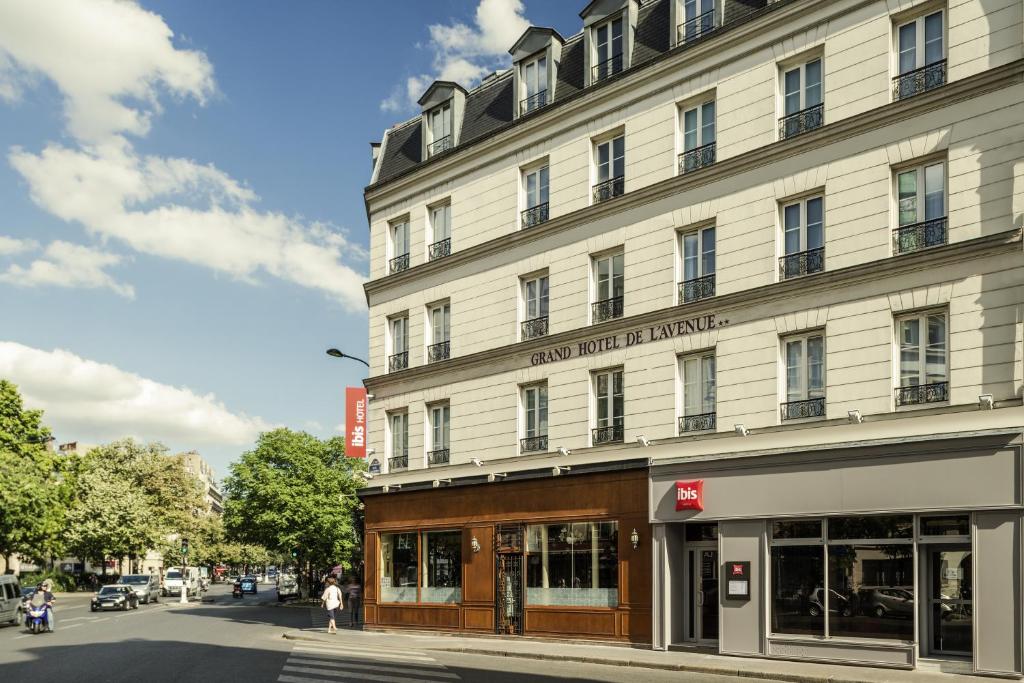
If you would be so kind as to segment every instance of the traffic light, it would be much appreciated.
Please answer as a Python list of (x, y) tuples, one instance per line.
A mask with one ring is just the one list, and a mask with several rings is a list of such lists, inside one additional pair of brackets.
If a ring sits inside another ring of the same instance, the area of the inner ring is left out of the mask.
[(187, 555), (189, 548), (189, 543), (188, 539), (184, 538), (181, 541), (181, 555)]
[(291, 552), (292, 559), (293, 558), (297, 558), (299, 554), (299, 553), (298, 549), (293, 549)]

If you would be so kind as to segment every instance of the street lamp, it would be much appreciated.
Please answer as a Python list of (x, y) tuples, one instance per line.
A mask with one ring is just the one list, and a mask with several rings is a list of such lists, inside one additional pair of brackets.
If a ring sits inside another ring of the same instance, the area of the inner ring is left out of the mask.
[(335, 348), (331, 348), (326, 351), (327, 355), (338, 358), (348, 358), (362, 363), (369, 368), (369, 363), (362, 359), (345, 353)]

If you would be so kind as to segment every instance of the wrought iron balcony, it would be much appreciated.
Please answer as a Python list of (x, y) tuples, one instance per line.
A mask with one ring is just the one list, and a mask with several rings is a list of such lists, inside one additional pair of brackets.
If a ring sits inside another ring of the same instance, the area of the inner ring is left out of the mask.
[(897, 406), (914, 405), (947, 401), (949, 397), (949, 381), (918, 385), (896, 387), (895, 396)]
[(779, 119), (779, 139), (784, 140), (820, 128), (823, 124), (823, 102)]
[(825, 404), (826, 406), (825, 397), (818, 397), (805, 400), (788, 402), (781, 404), (781, 419), (784, 421), (809, 418), (824, 417), (826, 413)]
[(546, 452), (548, 448), (548, 437), (547, 434), (522, 438), (520, 441), (520, 448), (521, 452)]
[(687, 303), (708, 298), (715, 296), (715, 273), (683, 281), (678, 284), (679, 294), (679, 303)]
[(618, 176), (599, 183), (593, 186), (593, 200), (598, 203), (624, 194), (624, 176)]
[(605, 444), (622, 442), (624, 439), (624, 424), (599, 427), (592, 429), (592, 441), (594, 446)]
[(716, 428), (716, 412), (681, 416), (678, 420), (678, 427), (680, 435), (688, 432), (711, 431)]
[(592, 316), (594, 324), (622, 317), (623, 313), (623, 297), (620, 296), (596, 302), (592, 304)]
[(450, 356), (450, 341), (443, 341), (443, 342), (432, 344), (427, 347), (427, 363), (440, 361), (448, 359)]
[(549, 203), (545, 202), (525, 210), (521, 212), (522, 224), (522, 228), (529, 228), (547, 221), (549, 216)]
[(547, 103), (547, 90), (542, 90), (520, 101), (520, 115), (524, 115), (535, 110), (545, 106)]
[(401, 455), (388, 458), (389, 468), (390, 472), (400, 471), (408, 469), (408, 454), (407, 450)]
[(824, 268), (824, 262), (825, 251), (824, 247), (818, 248), (786, 255), (779, 259), (779, 265), (780, 279), (784, 280), (796, 277), (822, 272)]
[(446, 238), (431, 244), (428, 248), (428, 254), (429, 260), (436, 260), (451, 255), (451, 238)]
[(523, 341), (547, 335), (548, 331), (548, 316), (543, 316), (521, 322), (521, 333)]
[(677, 44), (682, 44), (694, 41), (705, 36), (715, 30), (718, 26), (717, 16), (715, 10), (711, 10), (680, 24), (677, 28)]
[(926, 248), (944, 245), (947, 243), (947, 216), (935, 219), (899, 227), (893, 231), (893, 246), (894, 254), (903, 254), (917, 251)]
[(920, 94), (941, 86), (945, 84), (947, 79), (947, 61), (944, 59), (920, 68), (899, 75), (893, 79), (893, 100), (897, 101)]
[(453, 139), (452, 135), (447, 135), (432, 142), (428, 147), (428, 157), (431, 157), (448, 150), (452, 148), (453, 144)]
[(394, 372), (406, 369), (408, 366), (408, 351), (401, 352), (390, 355), (389, 357), (389, 372)]
[(428, 465), (434, 466), (435, 465), (445, 465), (449, 463), (449, 450), (447, 447), (442, 449), (436, 449), (428, 452), (427, 455)]
[(609, 59), (592, 66), (592, 83), (596, 83), (608, 78), (623, 71), (624, 65), (623, 54), (618, 54)]
[(410, 255), (407, 253), (391, 259), (389, 263), (390, 265), (390, 273), (394, 274), (408, 269), (410, 264)]
[(716, 142), (712, 142), (681, 153), (678, 157), (679, 174), (684, 174), (714, 164), (716, 160)]

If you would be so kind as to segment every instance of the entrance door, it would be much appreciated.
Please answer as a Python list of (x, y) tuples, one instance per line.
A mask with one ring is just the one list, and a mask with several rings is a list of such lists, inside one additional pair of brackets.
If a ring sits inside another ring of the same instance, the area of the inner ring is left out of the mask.
[(524, 530), (521, 525), (501, 525), (496, 528), (495, 543), (495, 627), (496, 633), (508, 635), (521, 635), (523, 631), (524, 558), (523, 553), (523, 542)]
[(930, 652), (938, 655), (971, 656), (973, 631), (972, 571), (972, 554), (970, 545), (937, 545), (927, 547), (927, 569), (929, 638)]
[(717, 546), (695, 546), (691, 543), (686, 550), (687, 626), (687, 641), (707, 644), (716, 644), (719, 636), (719, 590), (718, 571), (719, 567)]

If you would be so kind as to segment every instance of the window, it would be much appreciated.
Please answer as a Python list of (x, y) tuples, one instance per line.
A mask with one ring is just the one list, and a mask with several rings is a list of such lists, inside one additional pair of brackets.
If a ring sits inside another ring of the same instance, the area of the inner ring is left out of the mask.
[(779, 139), (786, 139), (819, 128), (823, 124), (822, 75), (822, 59), (818, 58), (795, 67), (785, 69), (782, 78), (783, 115), (779, 123)]
[(525, 97), (520, 104), (520, 115), (526, 114), (547, 104), (547, 89), (548, 77), (546, 56), (541, 56), (521, 65), (521, 76)]
[(945, 84), (946, 80), (946, 61), (944, 41), (944, 19), (942, 11), (938, 11), (898, 26), (896, 31), (897, 65), (898, 74), (893, 80), (893, 99), (900, 100), (922, 93)]
[(547, 221), (549, 212), (548, 181), (549, 170), (547, 165), (524, 173), (523, 178), (525, 209), (522, 213), (522, 228), (528, 228)]
[(612, 139), (596, 144), (596, 183), (593, 189), (593, 202), (600, 202), (624, 194), (624, 136), (621, 135)]
[(408, 368), (408, 317), (405, 315), (390, 319), (389, 323), (391, 338), (391, 348), (392, 352), (389, 358), (389, 373)]
[(452, 107), (449, 101), (432, 110), (429, 116), (429, 129), (431, 141), (428, 147), (428, 157), (450, 149), (453, 145), (452, 132)]
[(408, 415), (406, 411), (388, 413), (388, 419), (390, 434), (389, 471), (405, 470), (408, 466)]
[(715, 293), (715, 226), (710, 226), (680, 235), (680, 243), (682, 259), (682, 281), (679, 285), (679, 300), (680, 304), (712, 297)]
[(687, 432), (715, 430), (716, 424), (716, 362), (714, 352), (681, 358), (680, 363), (682, 394), (681, 398), (682, 416), (679, 420), (679, 430), (681, 434)]
[(382, 602), (417, 602), (418, 573), (417, 560), (417, 535), (414, 531), (404, 533), (384, 533), (380, 534), (381, 544), (381, 580), (380, 593)]
[(589, 607), (616, 607), (618, 603), (618, 525), (616, 521), (586, 521), (527, 526), (527, 550), (526, 605), (584, 606)]
[(715, 101), (712, 100), (686, 109), (682, 113), (681, 119), (683, 143), (683, 151), (679, 158), (679, 173), (683, 174), (713, 164), (715, 160), (716, 149), (715, 130)]
[(945, 164), (940, 161), (896, 172), (896, 189), (898, 201), (898, 226), (894, 234), (894, 253), (901, 254), (915, 251), (925, 248), (947, 244), (947, 222), (945, 196)]
[(623, 313), (624, 287), (624, 257), (621, 253), (594, 258), (595, 301), (592, 307), (592, 316), (594, 324), (609, 320), (622, 317)]
[(461, 563), (462, 535), (461, 531), (424, 531), (421, 536), (423, 582), (420, 595), (420, 603), (461, 603)]
[(677, 28), (677, 43), (681, 44), (702, 37), (716, 28), (715, 0), (682, 0), (682, 21)]
[(441, 465), (448, 464), (449, 458), (450, 406), (446, 403), (428, 407), (430, 428), (430, 439), (431, 449), (428, 453), (428, 465)]
[(592, 433), (593, 445), (620, 442), (624, 439), (624, 423), (623, 371), (618, 369), (594, 373), (595, 410), (596, 426)]
[(524, 438), (521, 439), (520, 448), (522, 452), (546, 451), (548, 447), (547, 439), (548, 433), (548, 389), (546, 384), (525, 387), (522, 391)]
[(549, 289), (549, 280), (547, 274), (523, 280), (522, 287), (524, 306), (524, 320), (521, 327), (522, 339), (525, 340), (546, 335), (548, 331)]
[(782, 420), (821, 417), (825, 417), (825, 375), (824, 336), (819, 333), (784, 340), (783, 348), (786, 376), (786, 401), (782, 404), (781, 413)]
[(390, 233), (391, 245), (393, 257), (389, 263), (391, 273), (396, 273), (408, 269), (409, 265), (409, 225), (407, 219), (390, 224)]
[(600, 25), (594, 29), (594, 34), (596, 53), (595, 66), (593, 67), (592, 82), (598, 82), (622, 71), (624, 67), (623, 54), (623, 21), (621, 17)]
[(446, 303), (434, 305), (429, 311), (430, 338), (431, 342), (427, 350), (427, 362), (433, 362), (450, 358), (450, 304)]
[(784, 206), (782, 212), (784, 256), (779, 260), (779, 273), (782, 280), (824, 271), (824, 252), (823, 197), (817, 196), (798, 201)]
[(947, 320), (945, 312), (926, 312), (900, 318), (897, 322), (897, 330), (899, 337), (899, 385), (896, 391), (896, 405), (900, 406), (947, 401), (949, 396), (947, 338)]
[(431, 261), (450, 255), (451, 251), (451, 205), (446, 203), (430, 208), (430, 223), (434, 242), (428, 248), (428, 256)]

